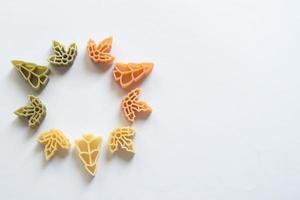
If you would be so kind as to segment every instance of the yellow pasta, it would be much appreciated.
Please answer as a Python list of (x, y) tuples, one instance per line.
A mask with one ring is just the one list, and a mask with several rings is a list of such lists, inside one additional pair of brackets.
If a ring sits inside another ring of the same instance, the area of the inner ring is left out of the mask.
[(135, 132), (133, 128), (129, 127), (121, 127), (123, 128), (118, 128), (113, 130), (110, 136), (108, 143), (110, 152), (113, 153), (121, 149), (123, 149), (127, 151), (128, 152), (134, 153), (133, 142), (133, 138), (135, 134)]
[(69, 149), (71, 145), (69, 141), (63, 133), (63, 132), (57, 129), (52, 129), (50, 130), (45, 132), (41, 135), (39, 136), (37, 140), (42, 144), (45, 145), (44, 152), (46, 160), (49, 160), (59, 148), (65, 149), (67, 150)]
[(99, 136), (97, 137), (91, 134), (84, 134), (82, 138), (78, 139), (75, 141), (78, 153), (79, 153), (79, 156), (85, 167), (85, 168), (90, 174), (94, 176), (96, 174), (97, 164), (97, 162), (96, 164), (99, 155), (100, 147), (102, 143), (102, 138)]

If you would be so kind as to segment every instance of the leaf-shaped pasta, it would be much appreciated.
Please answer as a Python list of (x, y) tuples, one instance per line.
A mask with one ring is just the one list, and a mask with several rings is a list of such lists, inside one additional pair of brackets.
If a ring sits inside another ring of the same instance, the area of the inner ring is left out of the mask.
[(62, 45), (57, 41), (53, 41), (52, 50), (53, 48), (54, 55), (51, 55), (48, 60), (49, 62), (50, 63), (56, 66), (66, 67), (72, 65), (76, 57), (77, 53), (77, 48), (76, 43), (72, 43), (69, 47), (67, 51), (66, 51), (64, 46)]
[(42, 144), (45, 145), (44, 152), (46, 160), (49, 160), (59, 148), (65, 149), (67, 150), (69, 149), (71, 145), (69, 141), (63, 133), (63, 132), (57, 129), (52, 129), (50, 130), (45, 132), (41, 135), (39, 136), (37, 140)]
[(91, 134), (84, 134), (83, 137), (75, 141), (78, 153), (81, 160), (84, 164), (85, 168), (91, 175), (95, 176), (97, 167), (97, 162), (96, 164), (99, 155), (100, 147), (102, 142), (102, 138), (99, 136), (100, 137), (96, 137)]
[(123, 98), (121, 105), (124, 113), (126, 117), (129, 122), (134, 122), (136, 116), (135, 112), (142, 112), (149, 113), (153, 110), (151, 108), (146, 102), (140, 101), (138, 99), (141, 92), (141, 89), (139, 88), (135, 88), (137, 89), (132, 90), (128, 95)]
[(113, 130), (111, 134), (108, 142), (109, 144), (109, 149), (111, 153), (113, 153), (117, 151), (121, 148), (127, 151), (128, 152), (134, 153), (133, 142), (133, 138), (135, 134), (135, 132), (133, 128), (129, 127), (121, 127), (123, 128), (118, 128)]
[(89, 57), (91, 58), (94, 63), (99, 64), (112, 64), (115, 58), (115, 57), (110, 54), (110, 53), (112, 46), (112, 37), (108, 37), (99, 43), (99, 45), (97, 45), (91, 38), (88, 42), (87, 48)]
[(119, 83), (122, 88), (126, 88), (132, 84), (139, 81), (147, 76), (152, 70), (154, 64), (152, 63), (130, 63), (126, 64), (122, 63), (116, 63), (113, 73), (115, 80)]
[(49, 77), (48, 79), (49, 68), (45, 66), (41, 66), (33, 63), (21, 61), (19, 60), (13, 60), (12, 63), (15, 67), (17, 71), (18, 70), (22, 76), (29, 84), (33, 89), (38, 90), (43, 86), (44, 86), (47, 84)]
[(46, 114), (46, 108), (43, 104), (39, 99), (39, 98), (32, 95), (30, 95), (28, 96), (29, 102), (30, 103), (26, 106), (21, 107), (14, 112), (17, 116), (26, 118), (28, 121), (28, 123), (29, 127), (34, 128), (40, 125), (41, 122), (44, 118)]

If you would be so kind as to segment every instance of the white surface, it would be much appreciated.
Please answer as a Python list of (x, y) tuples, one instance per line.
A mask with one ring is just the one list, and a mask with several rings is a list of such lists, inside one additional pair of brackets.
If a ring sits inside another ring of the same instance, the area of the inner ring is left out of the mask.
[[(231, 200), (298, 200), (300, 196), (299, 186), (300, 182), (300, 78), (300, 40), (299, 15), (300, 2), (296, 0), (223, 0), (199, 1), (195, 0), (175, 1), (144, 0), (90, 1), (67, 1), (1, 0), (0, 12), (1, 35), (0, 42), (0, 128), (1, 132), (0, 149), (0, 199), (12, 200), (27, 199), (51, 200), (55, 199), (152, 200), (180, 199)], [(106, 156), (106, 146), (102, 147), (96, 178), (91, 180), (74, 153), (74, 149), (64, 158), (57, 156), (47, 164), (44, 160), (42, 149), (35, 139), (42, 132), (51, 128), (60, 128), (68, 135), (71, 141), (87, 132), (102, 135), (105, 141), (113, 128), (127, 124), (120, 110), (120, 99), (125, 93), (112, 79), (112, 68), (105, 71), (92, 64), (86, 54), (86, 42), (91, 37), (98, 41), (113, 34), (114, 40), (112, 53), (116, 56), (118, 61), (152, 61), (156, 63), (153, 72), (141, 85), (143, 92), (141, 98), (149, 102), (154, 111), (148, 119), (133, 123), (138, 132), (135, 138), (136, 156), (129, 162), (117, 156), (110, 160)], [(36, 133), (31, 132), (12, 112), (27, 101), (26, 96), (33, 93), (10, 64), (11, 59), (22, 59), (46, 65), (53, 38), (67, 44), (76, 41), (80, 51), (72, 68), (63, 74), (54, 69), (48, 85), (39, 96), (48, 108), (47, 116)]]

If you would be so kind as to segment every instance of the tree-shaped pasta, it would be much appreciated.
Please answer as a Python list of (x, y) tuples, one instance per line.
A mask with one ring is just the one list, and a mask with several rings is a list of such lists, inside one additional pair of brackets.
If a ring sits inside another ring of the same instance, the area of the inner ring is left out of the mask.
[(102, 142), (102, 138), (100, 136), (98, 137), (93, 136), (95, 135), (89, 134), (84, 134), (82, 138), (78, 139), (75, 141), (77, 150), (79, 154), (79, 156), (81, 160), (84, 164), (85, 168), (90, 174), (94, 176), (96, 174), (97, 164), (97, 160), (99, 155), (100, 147)]
[(21, 107), (14, 112), (17, 116), (26, 118), (28, 121), (28, 123), (29, 127), (33, 128), (39, 126), (41, 122), (44, 118), (46, 114), (46, 108), (39, 99), (39, 98), (32, 95), (30, 95), (28, 96), (29, 102), (30, 103), (26, 106)]
[(135, 134), (135, 132), (133, 128), (129, 127), (121, 127), (123, 128), (118, 128), (113, 130), (111, 133), (108, 143), (110, 152), (113, 153), (121, 149), (123, 149), (127, 151), (128, 152), (134, 153), (133, 142), (133, 138)]
[(42, 85), (44, 87), (48, 82), (49, 77), (48, 79), (49, 68), (45, 66), (38, 65), (34, 63), (26, 62), (18, 60), (13, 60), (12, 63), (15, 67), (17, 71), (18, 70), (22, 76), (29, 84), (33, 89), (37, 90), (41, 89)]
[(88, 42), (87, 48), (88, 50), (88, 54), (92, 61), (97, 64), (112, 64), (115, 58), (115, 57), (110, 54), (110, 53), (112, 46), (112, 37), (108, 37), (99, 43), (99, 45), (97, 45), (91, 38)]
[(126, 64), (122, 63), (116, 63), (113, 73), (115, 80), (119, 83), (122, 88), (126, 88), (133, 84), (134, 83), (139, 81), (146, 77), (152, 70), (154, 64), (152, 63), (130, 63)]
[(42, 144), (45, 145), (44, 152), (46, 160), (49, 160), (59, 148), (68, 150), (69, 149), (71, 145), (69, 141), (63, 133), (63, 132), (57, 129), (52, 129), (50, 130), (45, 132), (41, 135), (39, 136), (37, 140)]
[(139, 88), (135, 88), (137, 89), (132, 90), (128, 95), (123, 98), (122, 103), (122, 108), (125, 115), (128, 121), (133, 122), (134, 122), (136, 116), (136, 112), (142, 112), (149, 113), (153, 110), (151, 108), (146, 102), (140, 101), (138, 99), (141, 92), (141, 89)]
[(77, 48), (76, 43), (72, 43), (68, 48), (68, 50), (67, 51), (63, 45), (62, 45), (57, 41), (53, 41), (52, 50), (53, 48), (54, 55), (51, 55), (48, 60), (49, 62), (50, 63), (56, 66), (66, 67), (72, 65), (74, 61), (77, 54)]

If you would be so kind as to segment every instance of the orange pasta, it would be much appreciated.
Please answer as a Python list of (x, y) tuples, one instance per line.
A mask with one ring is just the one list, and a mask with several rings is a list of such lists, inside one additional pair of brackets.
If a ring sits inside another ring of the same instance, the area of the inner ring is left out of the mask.
[(123, 98), (122, 103), (122, 108), (124, 113), (126, 117), (129, 122), (134, 122), (136, 116), (136, 112), (140, 112), (149, 113), (152, 111), (151, 107), (145, 102), (137, 100), (141, 92), (141, 89), (139, 88), (135, 88), (137, 89), (132, 90), (128, 95)]
[(112, 37), (109, 37), (105, 39), (98, 45), (92, 40), (90, 39), (88, 42), (88, 46), (87, 46), (89, 58), (90, 57), (94, 63), (99, 64), (112, 64), (115, 58), (115, 57), (110, 54), (110, 53), (112, 46)]
[(151, 71), (153, 67), (153, 63), (130, 63), (126, 64), (122, 63), (116, 63), (113, 73), (115, 80), (118, 81), (122, 88), (126, 88), (135, 82), (137, 82), (148, 75)]

